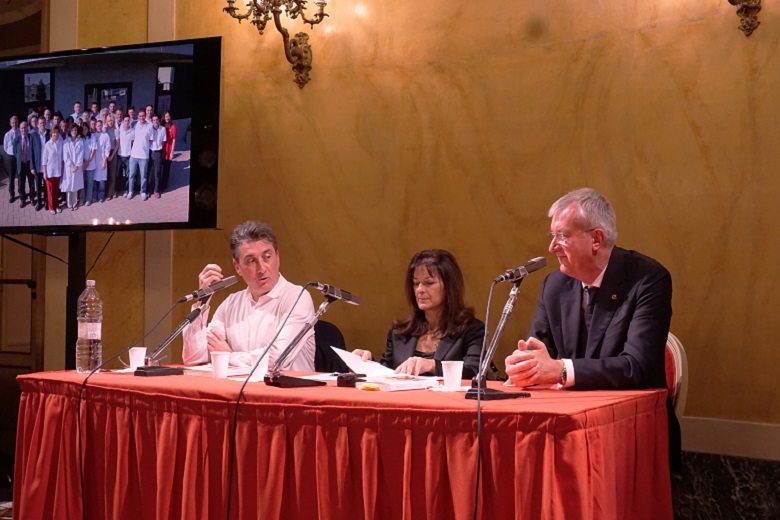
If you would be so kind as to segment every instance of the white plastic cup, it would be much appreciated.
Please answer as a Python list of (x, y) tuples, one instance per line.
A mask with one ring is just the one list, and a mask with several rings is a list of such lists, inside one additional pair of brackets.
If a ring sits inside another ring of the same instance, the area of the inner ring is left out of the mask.
[(227, 377), (230, 354), (230, 352), (211, 352), (212, 374), (213, 378), (224, 379)]
[[(264, 377), (268, 372), (269, 359), (269, 355), (267, 352), (262, 361), (257, 367), (253, 375), (252, 376), (251, 381), (262, 381)], [(250, 352), (252, 366), (257, 365), (261, 355), (264, 349), (256, 349)]]
[(461, 387), (463, 367), (464, 361), (441, 361), (442, 365), (444, 380), (444, 388), (449, 391), (456, 391)]
[(144, 365), (144, 361), (146, 354), (146, 347), (134, 347), (129, 350), (129, 356), (130, 366), (131, 370), (135, 370), (139, 367)]

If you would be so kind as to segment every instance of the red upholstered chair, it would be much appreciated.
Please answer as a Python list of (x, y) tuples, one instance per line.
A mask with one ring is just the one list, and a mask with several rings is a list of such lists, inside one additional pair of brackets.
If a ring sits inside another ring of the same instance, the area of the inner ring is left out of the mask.
[(670, 332), (668, 335), (665, 352), (665, 362), (666, 380), (676, 415), (679, 419), (683, 414), (687, 397), (687, 390), (688, 368), (687, 357), (681, 343), (677, 337)]

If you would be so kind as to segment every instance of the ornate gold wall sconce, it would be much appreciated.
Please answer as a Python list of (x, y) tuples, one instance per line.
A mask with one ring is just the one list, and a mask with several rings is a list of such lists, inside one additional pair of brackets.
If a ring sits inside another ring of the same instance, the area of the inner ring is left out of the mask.
[(737, 6), (737, 14), (740, 18), (740, 24), (739, 29), (745, 33), (746, 37), (750, 36), (760, 23), (757, 19), (757, 15), (761, 10), (761, 0), (728, 0), (731, 5)]
[(325, 13), (325, 8), (330, 0), (313, 0), (318, 9), (310, 20), (306, 15), (306, 8), (307, 0), (242, 0), (248, 10), (243, 14), (238, 14), (239, 8), (235, 7), (236, 0), (226, 0), (229, 6), (222, 9), (240, 22), (252, 18), (251, 23), (256, 26), (259, 34), (263, 34), (267, 23), (273, 18), (275, 27), (282, 36), (286, 59), (292, 64), (292, 68), (295, 73), (295, 82), (301, 89), (310, 81), (309, 74), (312, 67), (312, 52), (308, 40), (309, 36), (302, 32), (296, 34), (291, 39), (287, 30), (281, 25), (281, 16), (283, 11), (289, 19), (301, 18), (306, 23), (313, 27), (321, 22), (330, 15)]

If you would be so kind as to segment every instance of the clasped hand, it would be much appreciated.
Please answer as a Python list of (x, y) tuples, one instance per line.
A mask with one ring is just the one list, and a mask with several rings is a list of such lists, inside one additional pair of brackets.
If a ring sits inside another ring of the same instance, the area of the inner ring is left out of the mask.
[(232, 349), (227, 342), (224, 337), (219, 331), (215, 330), (209, 329), (206, 336), (208, 348), (209, 352), (218, 351), (223, 351), (232, 352)]
[(518, 387), (525, 387), (537, 384), (554, 383), (560, 380), (560, 375), (562, 368), (562, 361), (551, 358), (544, 343), (535, 337), (531, 337), (527, 340), (518, 341), (517, 349), (511, 355), (506, 358), (506, 372), (511, 381)]

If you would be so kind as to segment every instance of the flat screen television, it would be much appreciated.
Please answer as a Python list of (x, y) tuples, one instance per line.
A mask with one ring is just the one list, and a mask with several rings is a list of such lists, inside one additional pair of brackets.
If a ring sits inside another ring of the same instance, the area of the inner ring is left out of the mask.
[[(28, 123), (34, 115), (45, 119), (48, 132), (58, 114), (66, 121), (78, 110), (83, 122), (93, 117), (100, 119), (104, 109), (121, 110), (123, 118), (134, 107), (133, 120), (137, 125), (138, 113), (150, 105), (151, 111), (162, 120), (168, 111), (177, 132), (172, 158), (163, 167), (162, 176), (153, 168), (159, 163), (149, 160), (147, 168), (147, 197), (140, 195), (141, 161), (134, 164), (135, 176), (134, 198), (127, 198), (127, 169), (118, 156), (116, 179), (117, 194), (109, 201), (105, 192), (102, 203), (94, 192), (95, 201), (87, 205), (85, 188), (81, 204), (74, 210), (60, 204), (61, 213), (51, 214), (50, 209), (28, 201), (23, 208), (17, 178), (14, 185), (15, 200), (11, 203), (9, 163), (14, 164), (7, 155), (0, 157), (6, 167), (0, 166), (0, 233), (66, 234), (75, 232), (155, 229), (216, 228), (217, 203), (221, 56), (221, 37), (77, 50), (0, 59), (0, 135), (5, 136), (11, 129), (10, 121), (13, 116)], [(83, 114), (94, 105), (98, 114)], [(25, 182), (25, 191), (29, 193), (29, 183)]]

